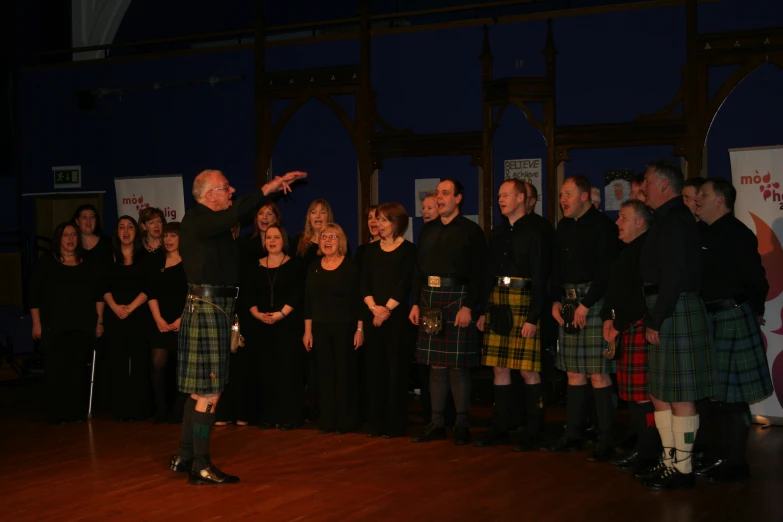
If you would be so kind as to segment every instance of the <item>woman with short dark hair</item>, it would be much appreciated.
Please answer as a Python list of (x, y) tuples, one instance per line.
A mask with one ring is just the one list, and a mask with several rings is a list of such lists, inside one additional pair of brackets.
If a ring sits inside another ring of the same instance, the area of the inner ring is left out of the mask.
[[(381, 436), (388, 438), (403, 435), (406, 427), (408, 366), (410, 361), (409, 338), (409, 326), (406, 311), (417, 254), (415, 245), (403, 238), (409, 222), (409, 216), (400, 203), (385, 203), (378, 208), (380, 241), (368, 247), (362, 272), (361, 289), (364, 302), (373, 317), (372, 324), (365, 327), (374, 330), (366, 347), (367, 379), (370, 402), (370, 437)], [(393, 313), (401, 304), (403, 309)]]
[(138, 223), (139, 227), (139, 233), (144, 256), (143, 262), (151, 267), (156, 267), (167, 254), (163, 245), (163, 228), (166, 223), (165, 215), (161, 209), (154, 207), (148, 207), (140, 211)]
[(30, 304), (33, 323), (33, 339), (40, 339), (46, 365), (45, 369), (47, 396), (46, 420), (51, 423), (60, 423), (84, 420), (88, 409), (86, 393), (87, 375), (87, 355), (91, 352), (95, 338), (103, 335), (103, 316), (104, 304), (97, 292), (97, 272), (84, 262), (82, 247), (77, 226), (71, 223), (61, 223), (55, 229), (52, 240), (52, 254), (43, 256), (33, 272), (30, 283)]

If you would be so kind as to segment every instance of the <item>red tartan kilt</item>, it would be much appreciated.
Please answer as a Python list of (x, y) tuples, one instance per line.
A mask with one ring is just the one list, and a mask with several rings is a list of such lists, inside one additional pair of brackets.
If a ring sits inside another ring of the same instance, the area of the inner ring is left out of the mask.
[(648, 382), (648, 367), (649, 353), (646, 347), (645, 332), (645, 326), (643, 320), (639, 320), (631, 325), (626, 331), (622, 332), (619, 358), (617, 362), (617, 371), (618, 393), (621, 399), (631, 402), (649, 401)]

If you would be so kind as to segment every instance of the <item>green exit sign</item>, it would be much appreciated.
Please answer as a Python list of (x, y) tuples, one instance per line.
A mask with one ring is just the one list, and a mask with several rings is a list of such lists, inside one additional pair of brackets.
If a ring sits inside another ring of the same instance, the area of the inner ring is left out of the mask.
[(68, 188), (81, 188), (81, 166), (66, 166), (64, 167), (53, 167), (53, 175), (54, 187), (55, 189)]

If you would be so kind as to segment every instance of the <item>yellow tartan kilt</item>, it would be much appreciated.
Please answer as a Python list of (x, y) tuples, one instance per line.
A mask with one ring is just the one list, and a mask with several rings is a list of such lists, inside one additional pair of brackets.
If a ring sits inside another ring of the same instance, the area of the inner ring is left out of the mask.
[[(530, 339), (521, 337), (521, 330), (527, 318), (530, 308), (531, 293), (529, 289), (521, 289), (496, 286), (491, 294), (485, 318), (482, 365), (528, 371), (541, 372), (540, 322), (537, 326), (535, 336)], [(513, 317), (513, 328), (509, 335), (503, 336), (492, 331), (491, 326), (492, 322), (491, 305), (510, 305)]]

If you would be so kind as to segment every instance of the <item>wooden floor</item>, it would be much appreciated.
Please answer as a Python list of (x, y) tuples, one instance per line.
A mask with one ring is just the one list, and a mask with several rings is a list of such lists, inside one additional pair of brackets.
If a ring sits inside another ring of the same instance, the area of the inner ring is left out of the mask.
[[(587, 462), (585, 452), (568, 454), (514, 453), (509, 446), (493, 448), (456, 447), (449, 441), (413, 445), (408, 438), (368, 440), (363, 434), (317, 435), (315, 425), (291, 432), (261, 431), (254, 427), (215, 427), (212, 445), (213, 460), (221, 469), (241, 477), (239, 485), (214, 487), (188, 486), (184, 477), (165, 468), (178, 440), (179, 425), (154, 425), (148, 421), (122, 425), (101, 417), (82, 424), (46, 426), (27, 405), (36, 383), (0, 385), (0, 463), (0, 520), (190, 520), (254, 520), (277, 521), (301, 520), (556, 521), (593, 520), (691, 522), (703, 520), (783, 521), (783, 428), (752, 428), (750, 451), (753, 480), (740, 485), (712, 485), (700, 480), (694, 491), (667, 493), (649, 492), (612, 465)], [(550, 414), (550, 431), (555, 432), (565, 413), (560, 406)], [(476, 405), (477, 424), (488, 423), (489, 406)], [(474, 438), (486, 428), (474, 428)], [(412, 425), (411, 434), (422, 426)]]

